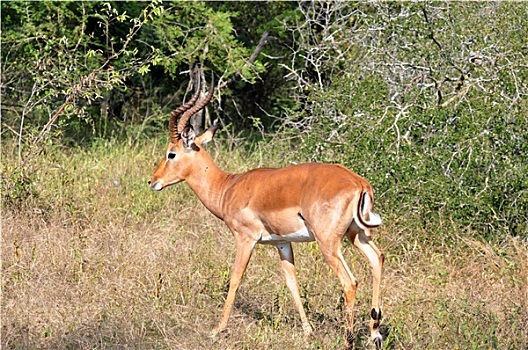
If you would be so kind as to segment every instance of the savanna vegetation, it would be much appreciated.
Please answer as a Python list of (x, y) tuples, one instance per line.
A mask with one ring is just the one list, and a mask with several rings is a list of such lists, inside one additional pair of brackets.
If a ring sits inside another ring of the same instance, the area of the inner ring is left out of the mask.
[[(386, 257), (382, 293), (384, 347), (390, 349), (528, 349), (528, 44), (528, 5), (522, 2), (261, 2), (85, 2), (1, 2), (1, 232), (1, 347), (7, 349), (339, 349), (344, 347), (342, 289), (314, 243), (294, 245), (302, 299), (316, 333), (312, 339), (303, 339), (301, 323), (284, 282), (275, 248), (258, 247), (247, 270), (227, 332), (214, 339), (208, 335), (219, 319), (236, 247), (225, 225), (208, 213), (183, 183), (158, 193), (149, 190), (147, 182), (167, 143), (168, 114), (193, 94), (188, 72), (197, 63), (206, 82), (213, 74), (217, 83), (213, 103), (192, 122), (199, 130), (218, 117), (224, 126), (207, 149), (223, 169), (236, 173), (260, 166), (279, 166), (310, 161), (341, 163), (370, 180), (376, 192), (375, 208), (385, 220), (374, 236)], [(355, 324), (357, 349), (369, 348), (370, 266), (354, 247), (344, 242), (345, 257), (359, 282)]]

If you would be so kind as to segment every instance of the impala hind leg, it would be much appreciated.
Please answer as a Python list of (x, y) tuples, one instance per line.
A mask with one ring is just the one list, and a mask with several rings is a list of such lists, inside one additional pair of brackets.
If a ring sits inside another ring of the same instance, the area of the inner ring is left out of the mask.
[(226, 329), (227, 325), (233, 306), (237, 290), (239, 286), (250, 259), (256, 242), (247, 241), (239, 242), (237, 240), (237, 247), (235, 261), (232, 269), (228, 294), (224, 306), (222, 316), (217, 327), (213, 330), (212, 335), (215, 336)]
[(306, 316), (300, 296), (294, 263), (294, 257), (291, 243), (287, 242), (284, 243), (276, 244), (279, 254), (281, 261), (281, 265), (286, 279), (286, 283), (293, 297), (294, 302), (300, 316), (305, 337), (307, 338), (311, 336), (313, 332), (312, 328)]
[(341, 283), (345, 297), (345, 323), (346, 333), (347, 349), (351, 349), (353, 345), (354, 333), (353, 333), (355, 297), (358, 283), (345, 261), (341, 251), (341, 238), (336, 236), (330, 236), (325, 242), (318, 239), (318, 241), (321, 251), (327, 262)]
[(362, 253), (368, 260), (372, 268), (373, 281), (373, 285), (372, 307), (370, 315), (371, 317), (370, 323), (371, 339), (377, 348), (381, 348), (383, 338), (380, 332), (380, 322), (382, 318), (382, 313), (379, 302), (380, 296), (380, 288), (384, 256), (372, 240), (368, 232), (361, 231), (354, 235), (353, 233), (349, 233), (348, 237), (353, 243)]

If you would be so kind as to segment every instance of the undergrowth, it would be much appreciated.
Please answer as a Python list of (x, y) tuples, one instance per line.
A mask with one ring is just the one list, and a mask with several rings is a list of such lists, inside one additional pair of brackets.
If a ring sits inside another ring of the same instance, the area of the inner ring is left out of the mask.
[[(223, 224), (206, 211), (185, 184), (178, 184), (160, 192), (149, 191), (147, 181), (163, 153), (163, 143), (131, 145), (122, 142), (100, 141), (88, 148), (66, 149), (51, 147), (22, 165), (12, 144), (2, 146), (2, 348), (9, 349), (312, 349), (340, 349), (344, 347), (343, 302), (341, 287), (314, 243), (294, 245), (302, 299), (315, 332), (313, 339), (304, 340), (300, 321), (284, 282), (275, 248), (263, 246), (257, 248), (238, 294), (227, 332), (213, 340), (209, 335), (219, 318), (226, 293), (235, 247), (231, 235)], [(446, 219), (426, 226), (410, 211), (402, 217), (389, 209), (381, 196), (376, 203), (384, 219), (384, 225), (375, 232), (375, 240), (387, 256), (382, 285), (383, 328), (386, 349), (526, 349), (528, 345), (528, 242), (516, 236), (490, 242)], [(293, 161), (283, 154), (284, 146), (257, 144), (249, 154), (235, 145), (226, 150), (222, 139), (213, 143), (208, 149), (223, 169), (234, 172), (244, 171), (256, 166), (281, 166)], [(355, 325), (357, 349), (369, 348), (368, 316), (371, 294), (371, 275), (369, 265), (351, 245), (345, 242), (344, 255), (360, 284), (357, 297)]]

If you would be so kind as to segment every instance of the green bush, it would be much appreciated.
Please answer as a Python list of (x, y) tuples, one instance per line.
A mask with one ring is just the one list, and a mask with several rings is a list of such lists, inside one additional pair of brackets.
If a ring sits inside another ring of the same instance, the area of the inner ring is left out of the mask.
[[(487, 240), (499, 240), (506, 234), (528, 238), (527, 216), (528, 202), (527, 184), (528, 124), (525, 97), (528, 90), (527, 52), (519, 32), (520, 17), (526, 15), (527, 6), (518, 4), (458, 4), (444, 9), (425, 4), (380, 4), (335, 4), (320, 8), (313, 4), (304, 9), (310, 24), (319, 23), (321, 29), (300, 37), (296, 50), (312, 57), (306, 66), (296, 69), (312, 79), (298, 80), (297, 98), (303, 107), (291, 115), (290, 129), (300, 145), (296, 150), (296, 159), (343, 163), (369, 179), (376, 189), (384, 212), (399, 217), (411, 213), (412, 221), (432, 230), (448, 222), (450, 227), (479, 232)], [(322, 24), (317, 21), (324, 14), (333, 20)], [(486, 29), (476, 30), (486, 17)], [(292, 32), (300, 35), (301, 29), (291, 27)], [(334, 33), (336, 25), (342, 29)]]

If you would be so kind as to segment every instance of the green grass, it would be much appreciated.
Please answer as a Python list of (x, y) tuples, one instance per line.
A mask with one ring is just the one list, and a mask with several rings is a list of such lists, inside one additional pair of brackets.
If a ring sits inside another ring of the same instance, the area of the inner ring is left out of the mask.
[[(61, 149), (53, 146), (20, 167), (13, 144), (4, 144), (2, 148), (2, 325), (1, 344), (4, 349), (344, 349), (343, 300), (341, 288), (314, 243), (294, 245), (302, 298), (315, 331), (314, 339), (304, 340), (300, 321), (283, 278), (276, 251), (273, 247), (258, 246), (239, 291), (227, 332), (213, 340), (209, 335), (219, 318), (227, 290), (231, 263), (234, 259), (234, 241), (224, 224), (206, 211), (184, 183), (158, 193), (148, 190), (147, 181), (163, 153), (163, 144), (129, 145), (117, 142), (100, 142), (87, 149)], [(375, 232), (375, 239), (387, 256), (382, 286), (383, 326), (387, 335), (384, 345), (389, 349), (526, 349), (528, 345), (528, 242), (506, 236), (498, 243), (483, 242), (476, 233), (457, 228), (457, 224), (423, 225), (412, 214), (401, 218), (385, 210), (383, 226)], [(360, 284), (356, 305), (356, 349), (368, 348), (368, 313), (370, 309), (371, 277), (368, 264), (350, 244), (345, 243), (345, 256)], [(218, 141), (209, 148), (223, 169), (236, 172), (263, 165), (278, 166), (287, 162), (280, 150), (263, 146), (248, 154), (238, 150), (220, 150)], [(452, 243), (443, 245), (441, 239), (427, 239), (431, 235), (445, 235)]]

